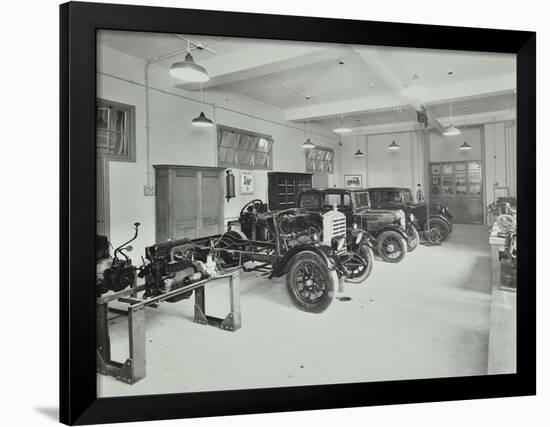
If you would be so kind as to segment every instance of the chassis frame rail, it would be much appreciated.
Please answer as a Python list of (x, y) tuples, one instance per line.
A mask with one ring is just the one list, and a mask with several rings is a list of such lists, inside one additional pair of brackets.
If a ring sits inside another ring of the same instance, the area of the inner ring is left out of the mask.
[[(216, 326), (225, 331), (237, 331), (241, 326), (240, 291), (239, 287), (240, 279), (239, 271), (238, 270), (199, 281), (149, 299), (141, 299), (136, 297), (136, 292), (142, 290), (143, 286), (135, 286), (120, 292), (96, 299), (96, 320), (97, 332), (96, 349), (97, 373), (110, 376), (128, 384), (133, 384), (146, 377), (146, 351), (145, 320), (145, 307), (150, 306), (156, 307), (158, 303), (190, 291), (195, 291), (194, 321), (198, 324)], [(128, 321), (129, 357), (122, 363), (111, 359), (111, 350), (108, 320), (108, 303), (114, 300), (129, 304), (127, 309)], [(229, 278), (230, 311), (224, 319), (206, 315), (206, 305), (205, 286), (212, 281)]]

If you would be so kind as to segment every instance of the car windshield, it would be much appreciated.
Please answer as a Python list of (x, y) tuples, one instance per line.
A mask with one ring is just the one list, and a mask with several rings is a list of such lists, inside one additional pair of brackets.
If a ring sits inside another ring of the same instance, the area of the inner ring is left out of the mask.
[(315, 193), (303, 193), (300, 200), (300, 206), (301, 208), (310, 209), (318, 209), (319, 207), (319, 194)]
[(377, 192), (378, 202), (381, 203), (403, 203), (403, 201), (402, 196), (400, 191), (379, 191)]
[(354, 201), (357, 209), (358, 208), (370, 207), (370, 202), (369, 193), (367, 192), (355, 192), (357, 193), (353, 193)]
[[(325, 208), (333, 208), (336, 204), (337, 208), (348, 207), (351, 205), (351, 200), (349, 194), (333, 193), (324, 193), (323, 206)], [(341, 204), (343, 200), (343, 205)]]
[(413, 203), (414, 201), (412, 194), (410, 190), (404, 190), (403, 193), (404, 202), (407, 203)]

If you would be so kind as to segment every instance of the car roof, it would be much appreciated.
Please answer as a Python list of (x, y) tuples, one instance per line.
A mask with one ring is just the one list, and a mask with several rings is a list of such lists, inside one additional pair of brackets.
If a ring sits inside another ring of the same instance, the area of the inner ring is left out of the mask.
[(366, 192), (368, 188), (355, 188), (351, 189), (345, 188), (332, 187), (330, 188), (315, 188), (305, 189), (301, 192), (306, 193), (338, 193), (343, 194), (341, 193), (360, 192)]
[(371, 190), (378, 191), (399, 191), (404, 190), (411, 191), (411, 189), (406, 187), (370, 187), (369, 186), (368, 191), (373, 191)]

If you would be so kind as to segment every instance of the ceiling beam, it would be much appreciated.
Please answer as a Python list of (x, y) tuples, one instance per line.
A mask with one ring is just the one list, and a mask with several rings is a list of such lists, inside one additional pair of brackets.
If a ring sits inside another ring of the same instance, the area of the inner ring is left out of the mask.
[[(232, 83), (293, 69), (303, 66), (339, 58), (350, 51), (343, 47), (332, 48), (286, 44), (280, 44), (258, 44), (224, 54), (216, 55), (201, 61), (197, 60), (199, 64), (207, 69), (210, 75), (210, 81), (203, 83), (203, 88), (210, 88), (225, 84)], [(189, 91), (199, 90), (200, 86), (196, 83), (182, 82), (174, 86)]]
[[(424, 107), (417, 99), (405, 97), (400, 94), (404, 86), (391, 69), (381, 57), (375, 47), (353, 47), (353, 49), (363, 61), (393, 89), (396, 97), (400, 98), (400, 103), (412, 106), (418, 113), (424, 111)], [(441, 132), (443, 131), (443, 127), (427, 113), (428, 122), (428, 126), (436, 129)]]

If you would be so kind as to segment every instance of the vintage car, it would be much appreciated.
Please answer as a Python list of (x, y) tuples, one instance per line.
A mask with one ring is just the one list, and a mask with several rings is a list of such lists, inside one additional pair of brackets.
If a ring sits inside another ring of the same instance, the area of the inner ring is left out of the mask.
[(253, 200), (243, 207), (239, 220), (228, 223), (228, 231), (222, 234), (195, 239), (181, 239), (159, 243), (146, 248), (146, 263), (139, 273), (145, 280), (147, 289), (146, 296), (154, 296), (185, 285), (200, 278), (218, 275), (239, 267), (248, 272), (255, 271), (270, 278), (286, 275), (287, 290), (296, 306), (305, 311), (317, 313), (324, 311), (333, 301), (341, 280), (356, 283), (364, 281), (370, 274), (374, 257), (370, 244), (362, 233), (356, 231), (348, 235), (345, 224), (346, 220), (343, 214), (333, 209), (322, 214), (296, 209), (269, 212), (261, 200)]
[(364, 189), (326, 188), (328, 189), (307, 189), (301, 192), (298, 197), (298, 207), (307, 211), (323, 213), (331, 210), (335, 205), (346, 217), (346, 224), (349, 232), (360, 230), (374, 242), (373, 246), (384, 261), (393, 263), (400, 262), (405, 256), (410, 245), (412, 251), (418, 243), (418, 234), (410, 236), (407, 232), (407, 220), (405, 214), (402, 210), (394, 210), (372, 209), (368, 192)]
[(370, 198), (372, 206), (376, 208), (391, 209), (399, 209), (404, 210), (406, 214), (414, 216), (414, 225), (417, 230), (425, 233), (427, 240), (443, 242), (451, 233), (453, 228), (453, 217), (447, 207), (439, 206), (431, 206), (429, 218), (429, 231), (428, 227), (426, 203), (422, 202), (415, 202), (410, 188), (394, 187), (378, 187), (376, 188), (368, 188)]

